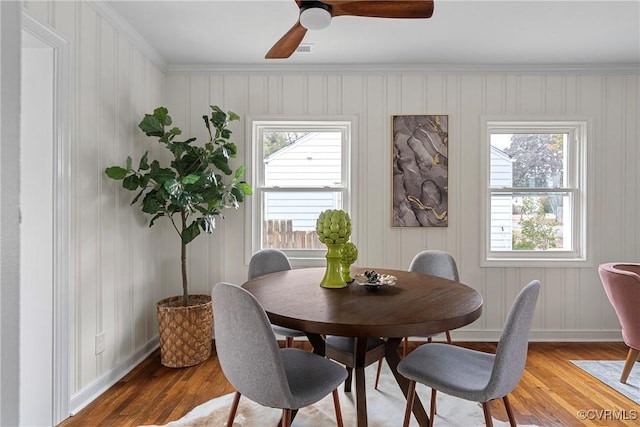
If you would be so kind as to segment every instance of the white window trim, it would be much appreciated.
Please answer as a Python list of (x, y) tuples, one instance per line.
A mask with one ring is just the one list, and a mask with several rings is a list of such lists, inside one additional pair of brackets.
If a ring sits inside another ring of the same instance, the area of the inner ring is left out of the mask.
[[(263, 178), (262, 169), (263, 167), (255, 150), (263, 150), (256, 143), (260, 126), (267, 126), (275, 128), (281, 125), (283, 130), (290, 130), (299, 127), (308, 130), (317, 125), (322, 131), (327, 126), (348, 127), (343, 144), (343, 150), (342, 173), (344, 178), (343, 203), (343, 209), (347, 211), (352, 219), (356, 217), (355, 205), (352, 201), (355, 182), (355, 175), (351, 165), (352, 159), (357, 158), (356, 147), (358, 125), (356, 116), (349, 115), (327, 116), (260, 115), (246, 115), (246, 134), (249, 142), (246, 154), (246, 164), (250, 166), (245, 177), (252, 185), (254, 189), (254, 194), (245, 200), (245, 222), (248, 232), (245, 233), (245, 265), (249, 264), (252, 255), (261, 248), (260, 234), (254, 231), (262, 229), (261, 194), (257, 187), (262, 187), (264, 183), (256, 181)], [(304, 250), (288, 249), (283, 251), (287, 254), (293, 268), (312, 267), (324, 266), (326, 262), (325, 256), (326, 250)], [(352, 227), (352, 240), (356, 240), (356, 229)]]
[[(481, 183), (483, 194), (481, 201), (482, 226), (480, 231), (481, 245), (481, 267), (592, 267), (592, 233), (588, 233), (590, 219), (592, 218), (593, 204), (590, 192), (592, 188), (592, 159), (589, 138), (594, 134), (591, 130), (591, 120), (583, 117), (553, 116), (481, 116), (480, 122), (481, 144)], [(573, 214), (573, 251), (491, 251), (490, 230), (491, 218), (489, 210), (490, 205), (490, 134), (495, 133), (540, 133), (544, 130), (560, 133), (568, 133), (575, 138), (569, 145), (568, 150), (579, 150), (575, 154), (570, 151), (568, 161), (572, 163), (568, 169), (575, 175), (571, 178), (578, 189), (575, 195)]]

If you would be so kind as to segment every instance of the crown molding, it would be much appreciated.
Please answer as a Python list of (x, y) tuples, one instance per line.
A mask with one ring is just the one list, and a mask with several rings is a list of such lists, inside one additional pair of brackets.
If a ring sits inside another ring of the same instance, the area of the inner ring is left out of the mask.
[(441, 73), (470, 74), (515, 74), (520, 75), (537, 74), (621, 74), (640, 75), (640, 64), (475, 64), (343, 64), (302, 64), (276, 65), (254, 64), (230, 64), (228, 65), (169, 65), (166, 70), (167, 74), (234, 74), (253, 75), (276, 74), (384, 74)]
[(135, 47), (139, 50), (155, 65), (162, 71), (166, 72), (168, 68), (167, 62), (137, 31), (114, 10), (106, 1), (100, 0), (86, 0), (89, 5), (101, 16), (114, 27), (122, 32), (126, 39)]

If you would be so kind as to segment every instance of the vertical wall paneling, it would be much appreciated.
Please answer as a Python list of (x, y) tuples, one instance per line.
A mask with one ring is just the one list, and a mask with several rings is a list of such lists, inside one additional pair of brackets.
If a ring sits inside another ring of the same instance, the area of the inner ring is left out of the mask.
[[(625, 169), (627, 172), (626, 180), (631, 183), (640, 182), (640, 170), (634, 162), (640, 157), (640, 150), (638, 147), (638, 142), (640, 131), (640, 82), (631, 76), (626, 76), (625, 79), (626, 104), (624, 108), (626, 116), (625, 142), (628, 147)], [(636, 221), (629, 224), (628, 233), (631, 240), (628, 248), (629, 252), (637, 254), (640, 252), (640, 227)], [(628, 208), (628, 212), (640, 212), (640, 196), (634, 187), (630, 186), (628, 195), (633, 192)]]
[[(101, 101), (98, 110), (98, 147), (100, 154), (100, 170), (122, 161), (115, 156), (116, 129), (113, 125), (116, 120), (116, 98), (115, 49), (117, 40), (115, 30), (110, 26), (101, 20), (99, 27), (98, 51), (101, 52), (97, 76)], [(99, 326), (96, 333), (105, 332), (105, 339), (109, 342), (105, 346), (105, 351), (101, 356), (102, 368), (115, 365), (116, 351), (114, 337), (116, 315), (115, 282), (116, 269), (100, 266), (101, 301), (99, 308)], [(99, 182), (100, 190), (100, 198), (99, 221), (101, 225), (99, 242), (100, 246), (100, 258), (104, 260), (104, 266), (117, 265), (115, 242), (115, 216), (102, 214), (109, 211), (113, 205), (114, 185), (102, 178)]]
[[(84, 106), (78, 110), (77, 179), (75, 180), (79, 199), (83, 202), (77, 204), (77, 226), (80, 237), (79, 246), (79, 279), (77, 285), (79, 317), (83, 320), (80, 326), (80, 340), (84, 343), (94, 342), (98, 326), (97, 317), (100, 310), (98, 274), (99, 270), (98, 253), (99, 231), (97, 197), (101, 176), (94, 172), (100, 169), (97, 138), (98, 111), (98, 86), (96, 81), (97, 65), (96, 47), (97, 39), (97, 17), (95, 11), (85, 3), (79, 3), (79, 24), (77, 78), (77, 87)], [(82, 345), (79, 363), (82, 369), (79, 373), (81, 382), (85, 383), (98, 376), (98, 358), (96, 358), (94, 346)]]
[[(116, 268), (115, 285), (116, 290), (115, 301), (115, 324), (113, 335), (115, 350), (117, 354), (116, 363), (118, 363), (135, 349), (133, 329), (133, 321), (134, 315), (132, 302), (133, 284), (131, 273), (134, 263), (131, 246), (122, 246), (132, 234), (132, 220), (133, 210), (130, 204), (130, 192), (123, 189), (119, 183), (113, 182), (111, 186), (112, 195), (115, 195), (116, 212), (115, 216), (115, 242)], [(116, 97), (116, 117), (131, 117), (126, 121), (116, 120), (115, 126), (117, 133), (114, 150), (114, 164), (121, 164), (131, 152), (132, 142), (136, 140), (131, 135), (135, 120), (132, 109), (130, 98), (131, 76), (130, 70), (131, 56), (129, 43), (119, 34), (117, 42), (116, 64), (117, 68)]]
[(321, 115), (328, 115), (328, 104), (327, 95), (328, 93), (327, 76), (321, 75), (309, 75), (307, 78), (307, 91), (306, 95), (308, 100), (307, 105), (307, 113), (314, 116)]
[[(73, 299), (69, 315), (72, 326), (69, 339), (71, 410), (75, 412), (118, 377), (123, 375), (153, 348), (157, 333), (154, 301), (160, 294), (154, 257), (161, 258), (163, 247), (146, 226), (147, 218), (130, 206), (132, 194), (104, 176), (104, 168), (113, 164), (123, 165), (127, 155), (137, 159), (149, 147), (137, 127), (141, 114), (164, 99), (165, 77), (112, 22), (103, 16), (104, 10), (89, 2), (30, 2), (21, 3), (29, 14), (46, 23), (69, 42), (71, 57), (71, 178), (72, 230), (73, 288), (70, 292)], [(99, 332), (105, 332), (105, 352), (95, 355), (95, 337)]]
[[(242, 209), (235, 210), (231, 209), (225, 215), (225, 219), (220, 228), (220, 237), (224, 239), (224, 251), (220, 251), (223, 258), (220, 265), (210, 267), (214, 269), (210, 273), (214, 279), (207, 284), (209, 289), (216, 281), (220, 281), (224, 277), (233, 283), (243, 283), (246, 279), (245, 269), (239, 268), (229, 268), (235, 253), (243, 254), (246, 235), (251, 233), (251, 228), (245, 226), (245, 216)], [(235, 169), (241, 164), (250, 170), (250, 166), (246, 162), (246, 154), (251, 138), (250, 134), (246, 134), (248, 87), (248, 77), (244, 75), (234, 75), (232, 76), (225, 76), (223, 92), (220, 98), (220, 106), (226, 111), (230, 110), (239, 114), (241, 120), (230, 123), (230, 128), (233, 132), (231, 140), (238, 145), (238, 157), (230, 161)], [(212, 251), (217, 250), (215, 233), (210, 240)], [(309, 98), (309, 102), (321, 103), (321, 99)], [(304, 92), (309, 92), (307, 87)]]
[[(248, 114), (352, 114), (358, 116), (358, 155), (351, 160), (355, 178), (354, 200), (357, 205), (353, 220), (357, 233), (361, 265), (380, 265), (392, 268), (406, 268), (415, 252), (427, 248), (443, 249), (453, 253), (458, 262), (462, 280), (480, 291), (486, 302), (482, 318), (455, 334), (459, 337), (495, 339), (502, 327), (506, 314), (519, 290), (532, 279), (541, 279), (543, 290), (535, 317), (532, 336), (538, 339), (617, 339), (619, 333), (597, 275), (597, 263), (613, 258), (638, 259), (638, 228), (629, 216), (619, 211), (637, 208), (638, 174), (633, 166), (640, 154), (634, 144), (639, 137), (637, 96), (639, 76), (576, 74), (443, 73), (312, 73), (289, 73), (253, 74), (246, 78), (218, 73), (211, 73), (211, 79), (225, 78), (224, 99), (226, 104), (239, 107), (237, 112), (242, 118)], [(478, 209), (485, 190), (479, 187), (481, 130), (478, 122), (482, 114), (499, 115), (571, 115), (591, 119), (589, 175), (598, 178), (590, 180), (589, 196), (598, 201), (588, 223), (594, 265), (584, 268), (479, 267), (480, 217)], [(399, 229), (390, 226), (391, 167), (391, 117), (395, 114), (449, 114), (450, 208), (449, 228)], [(211, 252), (225, 251), (222, 280), (243, 279), (237, 271), (246, 272), (242, 244), (218, 243), (212, 240)], [(171, 74), (167, 79), (166, 94), (175, 94), (174, 102), (194, 102), (181, 95), (183, 77)], [(225, 236), (243, 235), (245, 224), (235, 217), (224, 225)], [(629, 230), (621, 246), (609, 237), (623, 234)], [(217, 273), (209, 269), (210, 281)], [(211, 99), (218, 96), (212, 88)], [(187, 109), (191, 107), (180, 104), (178, 108)], [(608, 209), (616, 210), (612, 217)]]

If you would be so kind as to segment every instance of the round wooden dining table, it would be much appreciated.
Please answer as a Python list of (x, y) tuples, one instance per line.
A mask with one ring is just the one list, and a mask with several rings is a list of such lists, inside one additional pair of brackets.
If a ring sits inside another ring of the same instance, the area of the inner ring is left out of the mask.
[[(384, 286), (372, 291), (354, 281), (346, 287), (338, 289), (321, 288), (319, 284), (325, 272), (325, 267), (290, 270), (264, 275), (245, 282), (242, 286), (256, 297), (266, 311), (271, 323), (305, 332), (316, 353), (325, 356), (324, 336), (331, 335), (355, 337), (355, 372), (358, 427), (367, 427), (366, 395), (364, 377), (364, 363), (367, 337), (386, 337), (385, 358), (398, 384), (406, 397), (408, 389), (408, 380), (396, 371), (400, 359), (397, 349), (404, 336), (426, 336), (462, 327), (478, 319), (482, 313), (483, 299), (479, 293), (467, 285), (446, 279), (414, 272), (376, 268), (351, 267), (351, 274), (356, 275), (367, 270), (374, 270), (379, 273), (392, 275), (397, 278), (395, 286)], [(428, 426), (428, 417), (420, 401), (416, 399), (412, 410), (420, 426)]]

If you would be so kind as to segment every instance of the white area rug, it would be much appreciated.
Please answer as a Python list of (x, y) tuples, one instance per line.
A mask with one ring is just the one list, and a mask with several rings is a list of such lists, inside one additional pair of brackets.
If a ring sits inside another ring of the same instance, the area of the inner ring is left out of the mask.
[(636, 366), (633, 367), (626, 383), (619, 382), (625, 361), (572, 361), (572, 363), (607, 385), (630, 399), (640, 405), (640, 365), (636, 361)]
[[(377, 363), (366, 369), (368, 427), (385, 427), (402, 425), (406, 400), (386, 364), (384, 363), (378, 391), (373, 388)], [(478, 404), (438, 393), (435, 425), (439, 427), (468, 427), (485, 425), (482, 407)], [(167, 424), (168, 427), (177, 427), (224, 426), (231, 406), (233, 393), (211, 400), (195, 408), (181, 419)], [(281, 410), (263, 407), (254, 403), (243, 397), (240, 402), (233, 427), (253, 427), (276, 426), (281, 416)], [(318, 403), (300, 410), (292, 423), (292, 427), (335, 427), (335, 413), (331, 394)], [(340, 389), (340, 400), (344, 423), (346, 427), (356, 426), (355, 395), (355, 383), (351, 393), (344, 393), (342, 385)], [(430, 390), (418, 383), (417, 390), (426, 411), (429, 412)], [(494, 427), (509, 426), (508, 422), (502, 422), (494, 419)], [(410, 426), (418, 426), (414, 418)]]

